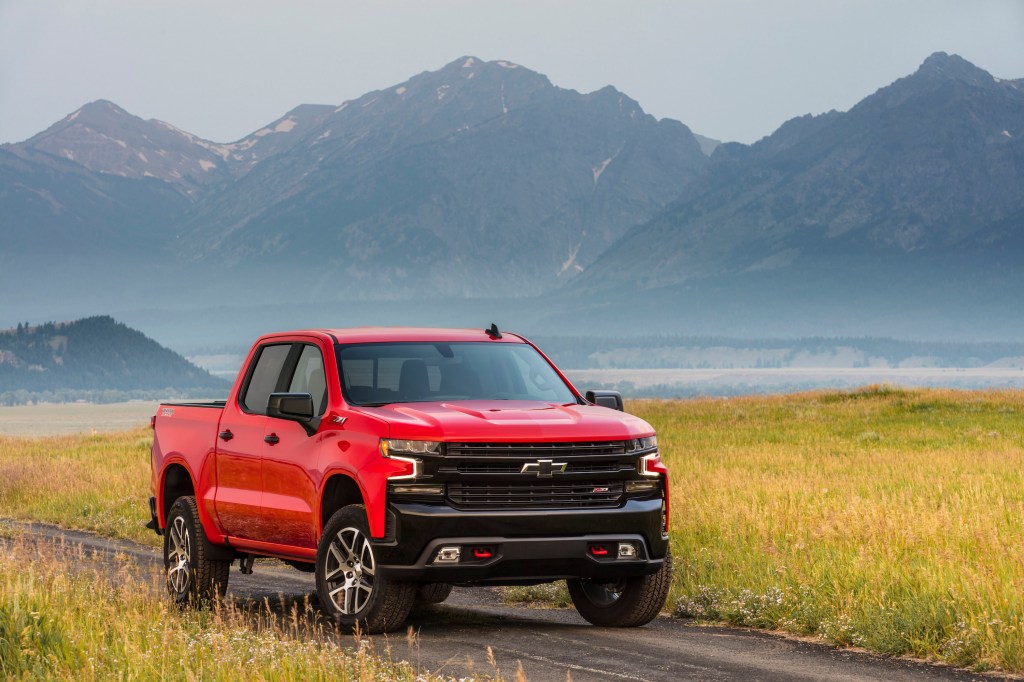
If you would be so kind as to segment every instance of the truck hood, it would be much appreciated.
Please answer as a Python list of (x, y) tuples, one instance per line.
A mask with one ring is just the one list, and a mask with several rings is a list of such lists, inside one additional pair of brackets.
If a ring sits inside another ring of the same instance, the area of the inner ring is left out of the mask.
[(569, 441), (612, 440), (641, 437), (653, 434), (655, 430), (642, 419), (604, 407), (585, 405), (566, 405), (537, 401), (483, 400), (401, 403), (378, 407), (360, 407), (360, 411), (388, 422), (392, 438), (427, 440), (495, 442), (528, 441)]

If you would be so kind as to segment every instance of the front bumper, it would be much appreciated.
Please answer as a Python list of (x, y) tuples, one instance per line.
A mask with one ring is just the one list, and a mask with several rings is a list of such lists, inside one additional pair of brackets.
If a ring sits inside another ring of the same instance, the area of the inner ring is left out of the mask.
[[(659, 499), (629, 500), (622, 506), (612, 509), (593, 509), (467, 512), (446, 506), (415, 503), (391, 503), (389, 510), (393, 517), (388, 538), (374, 542), (379, 568), (393, 579), (436, 582), (509, 584), (573, 578), (612, 579), (650, 574), (659, 571), (669, 544), (661, 531), (662, 503)], [(460, 547), (460, 560), (452, 563), (437, 562), (438, 552), (445, 547)], [(618, 543), (632, 544), (636, 549), (636, 557), (617, 558)], [(607, 555), (595, 554), (595, 548), (609, 550)], [(491, 556), (474, 556), (478, 548)]]

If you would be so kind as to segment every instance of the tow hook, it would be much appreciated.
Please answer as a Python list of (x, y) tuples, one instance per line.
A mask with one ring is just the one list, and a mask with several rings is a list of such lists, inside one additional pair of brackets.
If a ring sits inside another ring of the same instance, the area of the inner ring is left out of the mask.
[(252, 555), (244, 555), (239, 557), (239, 567), (242, 574), (249, 575), (253, 573), (253, 568), (255, 557)]

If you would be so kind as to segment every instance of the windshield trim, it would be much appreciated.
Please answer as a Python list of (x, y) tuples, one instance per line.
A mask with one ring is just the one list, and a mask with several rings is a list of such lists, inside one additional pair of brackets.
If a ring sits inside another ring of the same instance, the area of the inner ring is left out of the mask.
[[(584, 400), (572, 384), (542, 351), (529, 342), (522, 342), (513, 344), (490, 341), (460, 341), (438, 340), (408, 341), (406, 340), (345, 343), (335, 343), (334, 348), (339, 386), (344, 402), (351, 407), (383, 407), (391, 405), (451, 402), (492, 401), (519, 401), (538, 402), (561, 405), (585, 404)], [(342, 354), (345, 349), (378, 346), (403, 346), (406, 345), (420, 346), (429, 345), (462, 346), (475, 346), (498, 345), (504, 347), (510, 346), (526, 348), (548, 368), (564, 389), (571, 401), (565, 403), (559, 395), (549, 399), (538, 397), (489, 397), (455, 398), (433, 397), (421, 400), (399, 399), (389, 401), (369, 400), (362, 402), (353, 399), (346, 385), (344, 375)]]

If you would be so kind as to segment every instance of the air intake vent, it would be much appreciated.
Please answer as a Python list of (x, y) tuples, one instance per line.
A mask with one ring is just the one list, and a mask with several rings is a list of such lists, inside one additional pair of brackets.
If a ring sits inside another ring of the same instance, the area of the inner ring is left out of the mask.
[(616, 507), (623, 496), (623, 481), (597, 481), (593, 482), (534, 482), (522, 484), (488, 483), (448, 483), (448, 501), (455, 507), (470, 510), (499, 509), (556, 509)]

